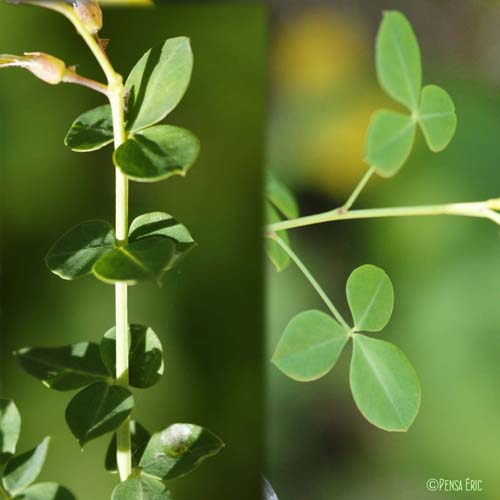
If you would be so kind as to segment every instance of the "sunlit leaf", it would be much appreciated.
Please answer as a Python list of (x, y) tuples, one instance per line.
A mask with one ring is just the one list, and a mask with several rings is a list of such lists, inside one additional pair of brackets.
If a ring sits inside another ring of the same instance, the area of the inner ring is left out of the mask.
[(427, 85), (422, 92), (419, 114), (419, 122), (429, 148), (434, 152), (438, 152), (446, 148), (453, 137), (456, 129), (457, 121), (454, 104), (451, 98), (447, 92), (441, 88), (435, 85)]
[(163, 430), (153, 435), (148, 444), (141, 460), (140, 465), (143, 472), (152, 477), (163, 480), (169, 480), (187, 474), (197, 467), (206, 459), (217, 454), (225, 446), (220, 439), (209, 431), (193, 424), (174, 424)]
[(186, 36), (168, 39), (163, 43), (147, 51), (131, 71), (126, 83), (126, 88), (128, 95), (127, 130), (135, 132), (160, 122), (175, 108), (182, 98), (190, 82), (193, 64), (193, 57), (189, 40)]
[(154, 212), (137, 216), (130, 225), (129, 240), (133, 241), (152, 236), (163, 236), (172, 240), (175, 245), (175, 254), (171, 262), (169, 262), (167, 269), (170, 269), (178, 265), (190, 252), (197, 245), (192, 237), (188, 229), (170, 215), (162, 212)]
[(159, 283), (163, 274), (168, 267), (175, 253), (175, 246), (170, 239), (162, 237), (155, 236), (147, 238), (140, 239), (117, 247), (102, 256), (95, 264), (93, 270), (95, 276), (106, 283), (114, 283), (121, 282), (132, 284), (144, 281), (151, 281)]
[(354, 270), (348, 279), (346, 289), (348, 302), (355, 322), (355, 329), (358, 331), (369, 331), (373, 332), (382, 330), (388, 322), (392, 314), (394, 303), (394, 293), (391, 280), (383, 270), (373, 265), (363, 265)]
[(420, 403), (421, 393), (419, 381), (415, 371), (406, 357), (396, 346), (387, 342), (367, 337), (359, 334), (355, 334), (350, 373), (350, 384), (354, 399), (360, 411), (369, 422), (382, 429), (390, 431), (406, 431), (410, 426), (417, 415)]
[[(138, 466), (148, 442), (149, 442), (151, 435), (141, 424), (131, 419), (130, 424), (132, 459), (132, 464), (134, 467)], [(118, 471), (117, 462), (117, 448), (116, 433), (112, 439), (108, 447), (105, 460), (105, 466), (106, 470), (113, 473)]]
[(46, 257), (46, 263), (48, 268), (55, 274), (64, 279), (71, 280), (85, 275), (91, 272), (94, 265), (100, 257), (111, 250), (115, 242), (115, 236), (114, 231), (111, 225), (104, 221), (96, 220), (81, 223), (68, 231), (58, 240), (48, 253)]
[(5, 489), (11, 496), (15, 496), (20, 493), (34, 481), (38, 476), (42, 469), (47, 455), (50, 438), (47, 437), (35, 448), (11, 459), (6, 465), (4, 470), (2, 482)]
[(20, 435), (21, 423), (21, 417), (17, 408), (17, 407), (13, 401), (5, 399), (0, 399), (0, 467), (3, 465), (12, 457), (16, 450), (17, 443)]
[[(152, 386), (159, 381), (164, 371), (163, 352), (162, 346), (160, 340), (152, 329), (143, 325), (131, 324), (129, 327), (129, 382), (132, 387), (141, 388), (147, 388)], [(116, 369), (116, 330), (113, 326), (105, 335), (100, 345), (101, 356), (111, 376), (115, 377)]]
[(113, 142), (114, 138), (112, 117), (110, 105), (103, 105), (82, 114), (73, 122), (64, 140), (66, 146), (77, 152), (87, 152), (97, 150)]
[(185, 176), (198, 157), (200, 146), (199, 140), (189, 131), (180, 127), (168, 125), (160, 125), (148, 128), (130, 136), (114, 153), (114, 162), (130, 179), (141, 182), (155, 182), (176, 175)]
[(347, 333), (336, 320), (321, 311), (311, 310), (299, 314), (293, 318), (287, 326), (280, 340), (273, 357), (272, 361), (281, 371), (294, 380), (305, 382), (315, 380), (322, 377), (332, 369), (341, 353), (348, 339)]
[(131, 392), (126, 388), (101, 382), (97, 382), (80, 391), (70, 402), (66, 410), (66, 420), (70, 429), (82, 447), (89, 441), (109, 432), (115, 431), (129, 416), (134, 405), (134, 399)]
[(47, 386), (53, 389), (63, 391), (77, 389), (98, 381), (104, 380), (109, 377), (100, 356), (99, 347), (96, 343), (82, 342), (75, 344), (52, 348), (43, 348), (29, 347), (18, 350), (14, 354), (26, 372), (42, 381)]
[(420, 49), (412, 27), (404, 15), (396, 11), (386, 11), (376, 39), (376, 68), (379, 81), (383, 89), (393, 98), (413, 111), (417, 111), (419, 102), (420, 91), (422, 83), (422, 75)]
[(373, 166), (378, 174), (384, 177), (389, 177), (393, 175), (401, 168), (408, 158), (412, 149), (414, 141), (416, 125), (411, 116), (385, 110), (380, 110), (375, 113), (371, 120), (367, 134), (365, 149), (365, 161), (371, 166)]
[(171, 500), (170, 493), (162, 482), (156, 479), (142, 476), (140, 478), (132, 477), (116, 486), (112, 494), (111, 500)]

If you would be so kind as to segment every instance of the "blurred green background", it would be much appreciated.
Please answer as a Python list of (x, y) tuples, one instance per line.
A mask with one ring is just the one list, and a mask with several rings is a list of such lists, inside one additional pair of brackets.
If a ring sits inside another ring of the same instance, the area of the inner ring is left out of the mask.
[[(269, 476), (281, 499), (288, 500), (468, 498), (500, 499), (500, 477), (498, 473), (500, 396), (500, 251), (499, 228), (488, 221), (444, 218), (357, 221), (327, 224), (290, 231), (292, 243), (347, 318), (344, 285), (353, 268), (368, 262), (384, 268), (395, 283), (396, 299), (394, 315), (381, 336), (401, 347), (415, 367), (422, 384), (422, 406), (415, 422), (407, 434), (386, 433), (369, 425), (356, 409), (348, 385), (350, 347), (330, 374), (321, 381), (305, 384), (290, 381), (268, 363), (268, 424)], [(410, 18), (421, 44), (425, 83), (437, 83), (447, 89), (455, 100), (459, 121), (456, 137), (444, 153), (430, 154), (420, 134), (410, 161), (392, 180), (373, 179), (357, 204), (358, 208), (482, 200), (500, 195), (500, 36), (500, 8), (497, 2), (454, 0), (389, 1), (361, 0), (297, 2), (273, 0), (270, 65), (271, 86), (268, 164), (271, 169), (298, 194), (303, 215), (333, 208), (343, 203), (367, 167), (363, 163), (364, 136), (371, 113), (379, 107), (399, 108), (384, 96), (377, 85), (373, 61), (374, 37), (384, 9), (398, 8)], [(268, 269), (268, 360), (287, 322), (299, 311), (325, 307), (293, 266), (280, 275)], [(483, 480), (483, 492), (428, 493), (425, 482), (430, 478)]]
[[(133, 414), (152, 432), (175, 422), (192, 422), (211, 428), (228, 444), (224, 451), (188, 477), (170, 483), (177, 500), (235, 498), (253, 500), (259, 497), (262, 453), (262, 365), (260, 184), (264, 133), (266, 13), (259, 5), (213, 4), (167, 5), (155, 10), (106, 10), (103, 37), (110, 38), (109, 53), (117, 69), (126, 75), (145, 50), (170, 36), (190, 35), (195, 56), (195, 69), (190, 90), (168, 121), (191, 129), (201, 138), (202, 155), (186, 179), (177, 178), (151, 185), (131, 184), (131, 217), (148, 211), (165, 210), (187, 225), (200, 245), (181, 266), (166, 278), (163, 290), (147, 284), (130, 289), (130, 320), (151, 325), (163, 340), (167, 370), (160, 384), (148, 391), (135, 391), (137, 409)], [(32, 447), (48, 433), (54, 439), (41, 479), (61, 481), (83, 499), (108, 499), (116, 478), (105, 473), (103, 463), (108, 437), (91, 442), (81, 454), (64, 421), (64, 409), (72, 394), (51, 392), (21, 370), (9, 354), (13, 349), (28, 345), (53, 346), (87, 339), (97, 341), (113, 323), (113, 288), (90, 279), (67, 283), (48, 273), (42, 259), (56, 238), (79, 221), (98, 217), (113, 221), (113, 173), (109, 148), (95, 153), (77, 155), (64, 147), (63, 138), (71, 122), (83, 111), (103, 103), (103, 97), (72, 85), (49, 87), (20, 69), (0, 74), (1, 324), (1, 397), (14, 397), (24, 417), (20, 451)], [(87, 49), (62, 16), (40, 9), (1, 4), (0, 9), (0, 52), (42, 51), (54, 54), (89, 77), (102, 78)]]

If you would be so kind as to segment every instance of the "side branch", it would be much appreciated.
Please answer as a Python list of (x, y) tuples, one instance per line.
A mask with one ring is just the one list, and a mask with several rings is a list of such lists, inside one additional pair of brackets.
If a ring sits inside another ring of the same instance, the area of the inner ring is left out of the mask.
[(108, 96), (108, 87), (104, 84), (77, 74), (76, 72), (68, 70), (63, 77), (62, 81), (65, 83), (75, 84), (86, 87), (105, 95)]
[(448, 215), (483, 218), (488, 219), (500, 225), (500, 215), (494, 210), (500, 210), (500, 199), (496, 199), (480, 202), (462, 203), (386, 208), (366, 209), (347, 211), (342, 207), (330, 211), (308, 216), (277, 222), (266, 226), (266, 231), (271, 232), (313, 225), (322, 223), (346, 220), (397, 217), (406, 217), (425, 216)]

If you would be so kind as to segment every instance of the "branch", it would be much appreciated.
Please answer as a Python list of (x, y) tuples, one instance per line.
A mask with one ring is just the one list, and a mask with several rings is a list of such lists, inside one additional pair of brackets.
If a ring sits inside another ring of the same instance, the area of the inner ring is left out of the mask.
[(103, 94), (108, 97), (108, 87), (104, 84), (77, 74), (75, 71), (68, 69), (63, 77), (62, 81), (66, 83), (70, 83), (80, 85), (86, 87)]
[(342, 207), (329, 211), (313, 215), (277, 222), (266, 226), (266, 231), (271, 232), (335, 221), (362, 219), (397, 217), (432, 216), (441, 215), (448, 215), (483, 218), (490, 220), (500, 225), (500, 215), (494, 210), (500, 210), (500, 199), (495, 199), (479, 202), (461, 203), (385, 208), (366, 209), (347, 211)]

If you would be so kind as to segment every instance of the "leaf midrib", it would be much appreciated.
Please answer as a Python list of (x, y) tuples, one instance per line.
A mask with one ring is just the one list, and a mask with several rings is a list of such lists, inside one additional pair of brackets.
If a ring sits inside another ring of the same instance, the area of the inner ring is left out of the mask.
[(412, 102), (411, 107), (412, 111), (416, 110), (417, 102), (417, 97), (414, 93), (411, 84), (411, 80), (409, 76), (408, 67), (404, 58), (399, 41), (399, 38), (396, 33), (396, 29), (392, 29), (390, 33), (391, 33), (391, 37), (395, 45), (396, 51), (402, 67), (405, 80), (409, 93), (409, 96)]
[(110, 386), (106, 386), (104, 393), (103, 391), (103, 396), (93, 416), (93, 417), (89, 423), (90, 424), (87, 431), (85, 433), (85, 437), (88, 437), (97, 427), (102, 421), (102, 417), (96, 422), (97, 419), (105, 403), (107, 397), (111, 388)]
[(347, 336), (344, 338), (339, 336), (338, 338), (333, 338), (313, 345), (301, 350), (290, 353), (284, 356), (278, 356), (274, 358), (276, 361), (283, 360), (287, 360), (290, 358), (311, 352), (312, 351), (340, 341), (346, 341)]
[(414, 127), (414, 123), (410, 120), (405, 127), (404, 127), (388, 141), (384, 143), (381, 147), (377, 149), (378, 154), (379, 153), (383, 152), (398, 141), (399, 140), (406, 135), (406, 133)]
[(366, 361), (383, 390), (393, 409), (399, 421), (400, 426), (404, 427), (403, 421), (397, 406), (394, 401), (389, 390), (388, 389), (386, 384), (373, 363), (370, 357), (367, 353), (363, 346), (362, 342), (357, 341), (357, 344), (366, 360)]
[(377, 298), (384, 283), (381, 279), (374, 293), (373, 294), (371, 299), (367, 305), (363, 314), (357, 323), (357, 327), (361, 329), (362, 329), (364, 320), (366, 319), (366, 317), (372, 308)]
[(446, 117), (455, 115), (455, 113), (451, 111), (447, 111), (449, 112), (443, 112), (425, 113), (420, 115), (420, 121), (431, 119)]
[(72, 256), (82, 252), (99, 249), (113, 249), (113, 242), (108, 244), (102, 244), (88, 245), (73, 250), (63, 251), (58, 251), (60, 252), (54, 251), (52, 252), (52, 256), (59, 257), (63, 257)]
[(25, 357), (31, 360), (31, 361), (35, 361), (45, 367), (49, 368), (53, 367), (63, 372), (66, 371), (80, 375), (88, 376), (92, 376), (100, 379), (107, 380), (107, 376), (97, 374), (93, 372), (87, 372), (83, 370), (74, 369), (60, 364), (58, 363), (54, 363), (50, 364), (50, 363), (39, 359), (34, 356), (27, 356)]
[(117, 250), (125, 255), (125, 257), (129, 258), (132, 263), (133, 263), (143, 271), (147, 274), (153, 275), (153, 271), (146, 266), (141, 260), (136, 257), (122, 246), (118, 246)]

